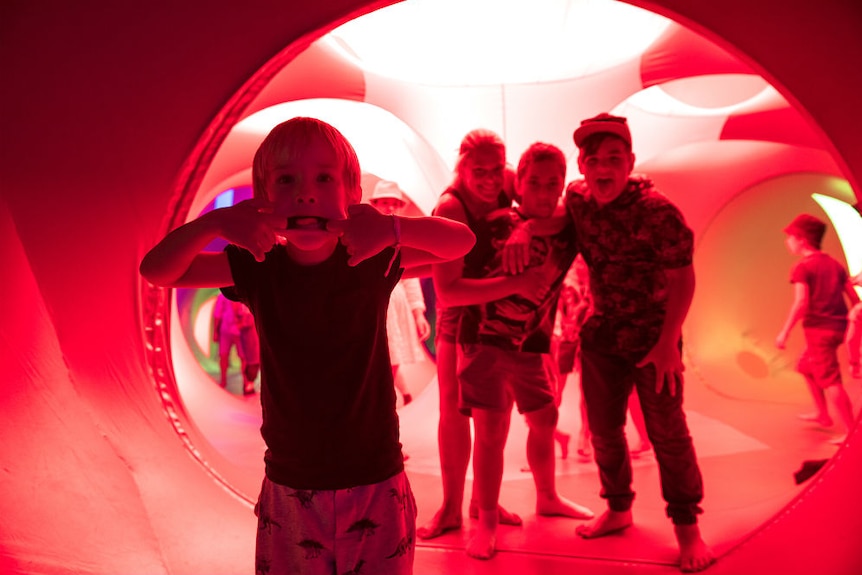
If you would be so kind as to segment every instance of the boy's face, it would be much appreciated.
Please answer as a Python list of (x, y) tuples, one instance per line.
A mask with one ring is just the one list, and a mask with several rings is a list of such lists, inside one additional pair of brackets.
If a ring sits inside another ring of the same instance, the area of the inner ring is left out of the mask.
[(342, 219), (347, 217), (348, 200), (343, 177), (343, 168), (331, 146), (321, 138), (314, 138), (309, 145), (297, 153), (275, 158), (265, 178), (267, 198), (274, 204), (274, 212), (287, 218), (288, 229), (286, 235), (289, 242), (302, 249), (313, 250), (333, 240), (335, 236), (326, 230), (326, 222), (331, 219)]
[(530, 162), (523, 176), (518, 178), (516, 183), (518, 192), (521, 198), (521, 209), (525, 216), (532, 218), (547, 218), (552, 216), (556, 208), (565, 184), (565, 171), (558, 163), (552, 160), (543, 160)]
[(465, 162), (465, 168), (462, 180), (468, 191), (478, 199), (484, 202), (492, 202), (496, 200), (503, 188), (505, 171), (505, 157), (501, 150), (495, 147), (480, 147), (473, 152), (470, 159)]
[(604, 138), (595, 154), (587, 155), (580, 153), (578, 161), (578, 165), (592, 195), (600, 205), (607, 204), (617, 198), (625, 188), (634, 165), (635, 158), (634, 154), (627, 150), (624, 142), (615, 137)]
[(794, 255), (801, 255), (804, 242), (800, 238), (794, 235), (790, 234), (785, 234), (785, 244), (789, 252)]
[(372, 205), (382, 213), (387, 215), (400, 214), (405, 203), (395, 198), (389, 198), (385, 197), (372, 201)]

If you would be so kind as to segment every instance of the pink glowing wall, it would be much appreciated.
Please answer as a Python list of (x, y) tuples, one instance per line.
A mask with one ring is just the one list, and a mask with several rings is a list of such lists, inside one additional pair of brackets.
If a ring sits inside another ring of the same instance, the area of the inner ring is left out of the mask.
[[(195, 458), (194, 448), (216, 468), (230, 468), (201, 436), (172, 389), (157, 390), (148, 359), (137, 264), (173, 218), (193, 161), (215, 151), (198, 144), (240, 116), (244, 103), (234, 97), (253, 74), (295, 40), (297, 53), (317, 34), (386, 2), (347, 0), (231, 3), (223, 0), (130, 4), (114, 2), (45, 2), (5, 2), (0, 9), (0, 259), (4, 275), (0, 287), (0, 349), (4, 378), (0, 402), (0, 573), (129, 573), (212, 574), (245, 572), (252, 563), (254, 523), (246, 501), (217, 481)], [(715, 41), (768, 79), (808, 120), (793, 137), (820, 137), (827, 163), (859, 192), (862, 181), (862, 120), (859, 115), (862, 9), (849, 1), (826, 0), (802, 7), (779, 0), (664, 1), (635, 3), (677, 20)], [(862, 532), (862, 499), (845, 497), (859, 492), (862, 446), (858, 431), (798, 501), (710, 570), (715, 573), (842, 573), (847, 566), (861, 564), (855, 536)], [(691, 210), (707, 221), (711, 211), (692, 199)]]

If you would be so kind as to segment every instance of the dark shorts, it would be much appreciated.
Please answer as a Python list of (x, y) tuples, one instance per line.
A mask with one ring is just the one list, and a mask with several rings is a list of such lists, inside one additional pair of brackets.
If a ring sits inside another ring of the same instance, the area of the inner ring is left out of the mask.
[(513, 402), (517, 404), (520, 413), (527, 413), (541, 409), (554, 402), (554, 394), (551, 381), (545, 365), (545, 354), (520, 352), (501, 349), (493, 346), (474, 344), (465, 344), (458, 347), (458, 377), (460, 384), (459, 410), (468, 415), (473, 408), (495, 411), (503, 411), (511, 409)]
[(841, 371), (836, 349), (843, 343), (845, 333), (841, 331), (825, 329), (803, 328), (806, 346), (797, 364), (797, 370), (822, 388), (842, 384)]

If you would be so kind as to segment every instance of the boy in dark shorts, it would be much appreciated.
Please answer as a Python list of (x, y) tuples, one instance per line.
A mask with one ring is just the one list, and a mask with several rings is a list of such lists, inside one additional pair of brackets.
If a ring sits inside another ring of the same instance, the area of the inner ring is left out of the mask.
[(525, 272), (514, 277), (502, 274), (502, 249), (513, 230), (526, 219), (551, 217), (557, 206), (565, 181), (566, 164), (564, 154), (554, 146), (537, 142), (521, 156), (516, 175), (516, 189), (523, 201), (518, 208), (504, 208), (487, 214), (487, 232), (477, 236), (477, 245), (490, 245), (485, 260), (472, 262), (474, 269), (465, 270), (464, 276), (438, 282), (438, 295), (446, 305), (466, 306), (462, 313), (457, 339), (459, 345), (458, 376), (461, 386), (460, 409), (472, 416), (475, 428), (474, 471), (479, 509), (478, 525), (467, 544), (467, 555), (480, 559), (489, 559), (495, 554), (499, 496), (503, 473), (503, 456), (513, 404), (525, 415), (529, 429), (527, 456), (537, 490), (536, 514), (584, 519), (593, 517), (591, 510), (558, 496), (555, 483), (554, 435), (558, 415), (553, 386), (546, 366), (558, 298), (563, 279), (578, 250), (570, 229), (551, 235), (533, 237), (531, 243), (531, 258)]

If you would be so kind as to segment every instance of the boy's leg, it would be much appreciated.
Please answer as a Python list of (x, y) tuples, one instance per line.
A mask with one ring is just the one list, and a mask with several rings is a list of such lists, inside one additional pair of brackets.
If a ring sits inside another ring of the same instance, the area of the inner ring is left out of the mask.
[(336, 564), (333, 573), (344, 574), (384, 573), (395, 575), (411, 575), (413, 571), (416, 535), (416, 504), (407, 476), (402, 472), (384, 482), (335, 491), (335, 510), (337, 519), (335, 556)]
[(643, 412), (640, 403), (637, 392), (633, 391), (629, 396), (628, 402), (629, 414), (638, 434), (638, 445), (630, 452), (634, 455), (638, 455), (651, 449), (651, 444), (646, 429)]
[(335, 491), (302, 491), (275, 484), (264, 478), (255, 513), (259, 519), (256, 541), (255, 572), (276, 575), (286, 575), (298, 573), (313, 575), (330, 575), (335, 572), (335, 541), (332, 536), (335, 528)]
[(608, 511), (589, 523), (578, 527), (576, 532), (583, 537), (589, 538), (602, 536), (631, 526), (631, 507), (634, 496), (631, 486), (632, 480), (632, 469), (624, 431), (628, 396), (630, 392), (631, 366), (621, 358), (581, 349), (581, 377), (588, 422), (602, 487), (601, 496), (608, 502)]
[(508, 387), (520, 411), (525, 417), (528, 427), (526, 449), (528, 462), (533, 475), (537, 493), (536, 511), (539, 515), (556, 516), (565, 516), (582, 519), (592, 518), (593, 514), (589, 509), (560, 497), (555, 487), (555, 464), (554, 437), (558, 419), (557, 396), (552, 377), (546, 368), (550, 356), (546, 354), (509, 352), (498, 358), (497, 364), (501, 372), (507, 375)]
[[(459, 391), (457, 375), (457, 348), (454, 342), (438, 337), (436, 341), (437, 358), (437, 371), (439, 394), (439, 406), (438, 441), (443, 493), (443, 503), (429, 523), (417, 530), (418, 536), (423, 539), (431, 539), (462, 526), (462, 509), (467, 467), (469, 463), (471, 448), (471, 435), (469, 418), (458, 411)], [(438, 336), (442, 325), (438, 321)]]
[(222, 388), (226, 388), (228, 375), (231, 350), (234, 344), (234, 338), (229, 334), (223, 332), (220, 338), (219, 345), (220, 384)]
[(683, 408), (684, 382), (679, 380), (676, 393), (672, 396), (666, 387), (658, 394), (655, 390), (655, 371), (652, 365), (636, 370), (635, 382), (643, 412), (648, 436), (652, 442), (659, 469), (663, 496), (667, 504), (667, 512), (675, 524), (687, 524), (696, 523), (697, 515), (702, 512), (699, 505), (703, 497), (703, 482)]
[(839, 384), (835, 384), (826, 388), (825, 393), (836, 408), (836, 410), (845, 426), (846, 433), (841, 436), (830, 441), (838, 444), (843, 443), (853, 426), (855, 420), (853, 416), (851, 401), (843, 385)]
[(554, 436), (558, 414), (557, 409), (552, 403), (543, 408), (524, 414), (528, 425), (528, 433), (526, 449), (528, 462), (534, 479), (537, 493), (536, 511), (538, 515), (551, 516), (562, 516), (580, 519), (590, 519), (594, 517), (593, 512), (588, 508), (559, 496), (555, 483), (555, 467)]
[(801, 414), (799, 418), (808, 421), (813, 421), (824, 427), (830, 427), (833, 423), (831, 419), (823, 390), (825, 376), (827, 371), (823, 362), (823, 343), (822, 330), (803, 328), (806, 346), (801, 355), (797, 365), (797, 370), (805, 379), (816, 409), (815, 413), (809, 414)]
[(696, 518), (702, 511), (700, 506), (703, 496), (703, 482), (683, 408), (684, 381), (680, 379), (675, 395), (671, 396), (666, 388), (660, 393), (655, 393), (655, 369), (650, 366), (637, 370), (635, 379), (636, 391), (640, 400), (647, 432), (652, 443), (659, 468), (662, 494), (667, 504), (667, 513), (674, 525), (674, 531), (680, 551), (680, 567), (683, 572), (693, 572), (703, 570), (715, 561), (711, 550), (702, 539)]
[(508, 434), (511, 415), (511, 410), (501, 411), (473, 408), (475, 432), (473, 463), (475, 481), (478, 494), (478, 524), (476, 530), (467, 544), (466, 551), (469, 556), (480, 559), (490, 559), (495, 552), (498, 517), (497, 510), (504, 466), (504, 449)]
[(843, 443), (853, 426), (854, 422), (851, 402), (843, 384), (840, 365), (838, 360), (837, 349), (844, 341), (844, 333), (837, 331), (822, 330), (817, 336), (818, 342), (816, 349), (816, 355), (811, 362), (815, 380), (822, 386), (821, 392), (835, 407), (845, 427), (845, 436), (831, 440), (835, 443)]

